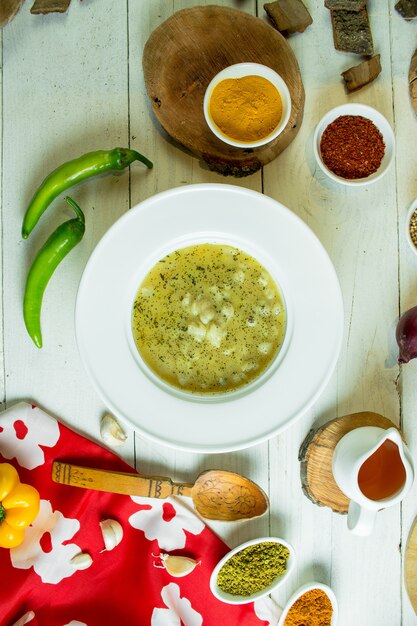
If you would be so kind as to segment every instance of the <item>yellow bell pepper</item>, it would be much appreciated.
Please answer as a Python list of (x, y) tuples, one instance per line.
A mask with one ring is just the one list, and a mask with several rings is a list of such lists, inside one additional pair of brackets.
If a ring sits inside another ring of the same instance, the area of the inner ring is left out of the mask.
[(34, 487), (20, 482), (18, 473), (14, 467), (8, 463), (0, 463), (0, 547), (7, 548), (17, 547), (24, 540), (24, 529), (31, 524), (39, 513), (40, 503), (40, 497), (38, 492)]

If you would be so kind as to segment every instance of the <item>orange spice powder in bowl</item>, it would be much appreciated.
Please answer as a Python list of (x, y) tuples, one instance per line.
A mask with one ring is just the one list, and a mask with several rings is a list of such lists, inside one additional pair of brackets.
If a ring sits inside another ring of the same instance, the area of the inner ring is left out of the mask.
[(338, 607), (336, 597), (330, 587), (321, 583), (312, 582), (304, 585), (294, 593), (285, 607), (277, 626), (335, 626), (337, 621), (338, 613)]
[(280, 75), (271, 68), (261, 64), (248, 62), (231, 65), (225, 68), (213, 77), (206, 90), (203, 103), (204, 113), (207, 124), (214, 135), (224, 142), (232, 146), (244, 148), (254, 148), (262, 146), (276, 139), (286, 127), (290, 117), (291, 109), (291, 97), (288, 87)]

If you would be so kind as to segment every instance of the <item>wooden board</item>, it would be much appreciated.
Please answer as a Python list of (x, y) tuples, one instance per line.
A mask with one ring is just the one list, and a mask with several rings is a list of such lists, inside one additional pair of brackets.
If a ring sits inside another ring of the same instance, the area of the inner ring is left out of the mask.
[(417, 615), (417, 517), (413, 523), (408, 537), (405, 555), (404, 573), (405, 583), (408, 595), (415, 612)]
[[(144, 47), (143, 65), (146, 88), (156, 117), (168, 134), (180, 144), (205, 161), (211, 169), (226, 175), (241, 176), (249, 175), (271, 161), (287, 147), (297, 134), (302, 120), (304, 104), (304, 91), (298, 64), (290, 47), (282, 35), (260, 19), (238, 10), (219, 6), (207, 6), (187, 9), (177, 12), (154, 31)], [(205, 91), (212, 78), (221, 70), (230, 65), (242, 62), (256, 62), (269, 66), (281, 75), (288, 87), (291, 95), (292, 105), (290, 120), (280, 136), (265, 146), (254, 149), (246, 149), (229, 146), (213, 135), (205, 122), (203, 111), (203, 100)]]
[(301, 464), (301, 480), (304, 493), (314, 503), (320, 506), (329, 506), (334, 512), (347, 513), (350, 500), (341, 492), (334, 479), (332, 471), (332, 460), (335, 447), (342, 437), (355, 428), (366, 426), (376, 426), (387, 429), (395, 425), (388, 419), (376, 413), (370, 412), (361, 412), (334, 419), (318, 429), (311, 429), (301, 446), (299, 454), (299, 460)]

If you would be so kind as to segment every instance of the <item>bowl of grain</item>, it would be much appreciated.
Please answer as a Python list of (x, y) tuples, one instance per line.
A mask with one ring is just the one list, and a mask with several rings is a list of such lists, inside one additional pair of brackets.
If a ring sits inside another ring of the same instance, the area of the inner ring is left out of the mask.
[(203, 106), (205, 119), (212, 133), (224, 142), (235, 147), (254, 148), (265, 145), (278, 137), (285, 128), (289, 120), (291, 109), (291, 95), (285, 82), (279, 74), (267, 66), (256, 63), (239, 63), (227, 67), (214, 76), (206, 89)]
[(395, 139), (393, 131), (388, 121), (380, 112), (369, 106), (356, 103), (348, 103), (334, 108), (324, 115), (318, 124), (314, 132), (313, 145), (314, 154), (318, 165), (325, 174), (334, 181), (344, 185), (355, 187), (368, 185), (377, 181), (387, 172), (393, 162), (395, 151)]
[(326, 585), (318, 582), (309, 582), (300, 587), (291, 597), (285, 607), (278, 623), (278, 626), (299, 626), (302, 624), (320, 624), (320, 626), (335, 626), (338, 618), (338, 606), (336, 597), (332, 589)]
[(406, 238), (409, 245), (412, 251), (417, 255), (417, 197), (411, 204), (408, 210), (406, 221)]
[(271, 593), (285, 581), (294, 569), (295, 561), (295, 555), (294, 548), (287, 542), (280, 538), (274, 537), (264, 537), (248, 541), (240, 545), (229, 552), (222, 558), (213, 570), (210, 580), (210, 590), (216, 598), (225, 603), (239, 605), (252, 602)]

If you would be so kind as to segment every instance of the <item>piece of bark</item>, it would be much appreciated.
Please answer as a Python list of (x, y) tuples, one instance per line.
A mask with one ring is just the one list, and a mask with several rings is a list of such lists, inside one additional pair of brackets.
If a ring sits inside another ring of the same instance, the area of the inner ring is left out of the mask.
[(367, 0), (324, 0), (325, 7), (331, 10), (340, 10), (355, 11), (359, 11), (366, 7), (367, 3)]
[(408, 77), (409, 81), (409, 92), (411, 100), (412, 105), (417, 116), (417, 48), (412, 57), (410, 64)]
[(404, 19), (408, 20), (413, 19), (417, 17), (417, 0), (399, 0), (395, 6), (395, 8), (400, 14)]
[(309, 12), (301, 0), (276, 0), (275, 2), (264, 4), (264, 9), (271, 20), (275, 28), (282, 33), (287, 34), (298, 32), (303, 32), (313, 21)]
[(0, 28), (1, 28), (12, 20), (15, 16), (19, 10), (24, 1), (25, 0), (1, 0), (0, 5)]
[(70, 4), (71, 0), (36, 0), (30, 10), (31, 14), (47, 14), (51, 12), (66, 12)]
[(360, 11), (331, 11), (332, 24), (333, 28), (334, 45), (337, 50), (366, 55), (373, 56), (373, 43), (368, 14), (366, 7)]
[(368, 60), (364, 61), (358, 65), (354, 66), (343, 72), (341, 75), (345, 81), (347, 89), (350, 93), (357, 90), (368, 84), (377, 78), (381, 71), (380, 56), (379, 54)]

